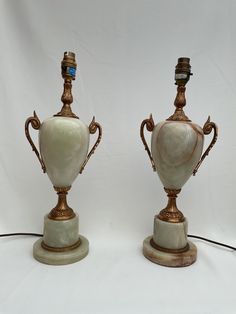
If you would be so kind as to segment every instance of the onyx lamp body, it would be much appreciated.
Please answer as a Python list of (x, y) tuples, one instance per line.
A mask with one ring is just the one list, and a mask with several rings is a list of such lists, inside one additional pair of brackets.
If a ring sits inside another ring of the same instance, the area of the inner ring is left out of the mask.
[[(79, 261), (87, 255), (89, 250), (89, 242), (85, 237), (79, 234), (79, 221), (78, 214), (74, 212), (67, 203), (67, 194), (78, 174), (82, 172), (87, 162), (95, 150), (101, 140), (102, 132), (101, 126), (93, 119), (88, 127), (77, 115), (72, 112), (70, 105), (73, 101), (72, 92), (72, 82), (75, 78), (76, 68), (75, 54), (71, 52), (66, 52), (61, 64), (62, 74), (64, 81), (64, 89), (62, 97), (63, 106), (61, 111), (41, 123), (35, 112), (33, 116), (27, 119), (25, 125), (25, 130), (26, 136), (41, 165), (44, 172), (46, 172), (54, 188), (58, 195), (58, 204), (44, 217), (44, 232), (43, 239), (39, 239), (34, 245), (33, 252), (34, 258), (43, 263), (54, 265), (60, 265), (72, 263)], [(39, 131), (39, 152), (31, 138), (29, 130), (30, 125), (35, 129)], [(95, 134), (98, 130), (98, 137), (92, 149), (88, 152), (89, 148), (90, 134)]]
[[(177, 208), (176, 199), (182, 188), (192, 174), (195, 174), (203, 161), (217, 140), (218, 131), (216, 125), (208, 118), (203, 128), (191, 121), (185, 114), (183, 108), (186, 104), (185, 93), (185, 86), (188, 81), (191, 74), (190, 58), (179, 58), (175, 73), (175, 77), (177, 88), (177, 95), (174, 103), (176, 108), (174, 114), (167, 119), (155, 125), (152, 116), (142, 122), (140, 130), (140, 135), (151, 162), (154, 171), (156, 171), (163, 185), (168, 197), (168, 205), (154, 217), (154, 230), (153, 235), (145, 239), (143, 245), (143, 254), (150, 260), (158, 264), (165, 266), (179, 267), (191, 265), (197, 258), (197, 247), (187, 239), (187, 233), (188, 225), (187, 220), (181, 211)], [(204, 135), (210, 134), (213, 129), (214, 131), (213, 139), (203, 155)], [(148, 146), (144, 136), (144, 129), (145, 125), (148, 131), (152, 132), (151, 141), (151, 150)]]

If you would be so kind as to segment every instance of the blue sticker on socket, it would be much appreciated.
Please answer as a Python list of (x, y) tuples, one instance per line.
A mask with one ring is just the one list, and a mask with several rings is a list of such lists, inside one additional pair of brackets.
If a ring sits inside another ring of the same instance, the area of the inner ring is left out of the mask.
[(69, 67), (69, 71), (68, 71), (70, 75), (74, 78), (75, 78), (76, 73), (76, 69), (73, 67)]

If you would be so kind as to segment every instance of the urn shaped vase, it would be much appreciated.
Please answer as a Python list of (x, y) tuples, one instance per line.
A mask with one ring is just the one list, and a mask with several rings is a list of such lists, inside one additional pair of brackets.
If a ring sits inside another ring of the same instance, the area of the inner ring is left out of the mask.
[[(79, 234), (79, 223), (78, 216), (67, 203), (67, 194), (78, 174), (82, 172), (87, 162), (95, 150), (101, 139), (102, 133), (101, 126), (93, 119), (88, 127), (77, 115), (72, 112), (71, 105), (73, 101), (72, 91), (72, 82), (75, 78), (77, 65), (75, 59), (75, 54), (71, 52), (65, 52), (64, 57), (61, 63), (61, 71), (64, 82), (64, 90), (61, 99), (63, 103), (62, 109), (52, 117), (41, 122), (35, 112), (32, 117), (27, 118), (25, 125), (25, 133), (27, 138), (41, 165), (43, 172), (46, 172), (54, 188), (58, 195), (58, 204), (44, 218), (44, 230), (43, 239), (38, 240), (34, 245), (33, 253), (35, 258), (39, 261), (45, 263), (58, 265), (72, 263), (81, 259), (87, 255), (89, 246), (87, 239)], [(30, 124), (35, 129), (39, 131), (39, 152), (30, 135), (29, 128)], [(89, 153), (89, 146), (90, 134), (95, 134), (98, 130), (98, 138)]]
[[(143, 252), (146, 257), (155, 263), (166, 266), (187, 266), (191, 264), (196, 260), (197, 254), (196, 246), (191, 242), (187, 240), (187, 221), (183, 214), (176, 206), (176, 199), (182, 188), (192, 174), (195, 175), (201, 164), (217, 140), (218, 131), (215, 123), (210, 121), (210, 116), (202, 128), (198, 125), (192, 122), (186, 115), (183, 109), (186, 103), (185, 94), (186, 84), (192, 74), (189, 58), (179, 58), (175, 73), (175, 79), (177, 87), (177, 94), (174, 104), (176, 108), (174, 114), (167, 119), (155, 125), (152, 116), (142, 122), (140, 130), (140, 135), (151, 162), (154, 171), (156, 171), (163, 185), (168, 197), (168, 205), (154, 217), (154, 231), (153, 235), (145, 239), (143, 245)], [(204, 142), (204, 135), (210, 134), (213, 129), (214, 131), (213, 138), (206, 151), (202, 154)], [(144, 130), (145, 126), (148, 131), (152, 132), (151, 141), (151, 150), (148, 146), (144, 136)]]

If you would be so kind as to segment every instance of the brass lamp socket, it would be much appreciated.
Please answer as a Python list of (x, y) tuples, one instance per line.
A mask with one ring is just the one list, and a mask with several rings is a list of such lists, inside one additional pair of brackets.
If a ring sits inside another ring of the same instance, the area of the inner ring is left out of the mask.
[(63, 78), (66, 79), (75, 80), (76, 72), (77, 65), (75, 59), (75, 53), (71, 52), (64, 52), (64, 57), (61, 63), (61, 73)]
[(190, 58), (184, 57), (180, 57), (182, 58), (178, 58), (178, 62), (175, 69), (175, 81), (176, 81), (175, 85), (181, 86), (185, 86), (187, 82), (188, 82), (191, 75), (193, 75), (191, 72)]

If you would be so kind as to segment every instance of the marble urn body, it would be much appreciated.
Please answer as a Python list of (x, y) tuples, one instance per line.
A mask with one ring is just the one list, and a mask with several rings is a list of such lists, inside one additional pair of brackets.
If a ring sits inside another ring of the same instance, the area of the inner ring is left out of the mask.
[[(150, 260), (158, 264), (166, 266), (178, 267), (191, 265), (197, 259), (197, 249), (195, 245), (187, 239), (188, 222), (182, 212), (177, 208), (176, 199), (182, 188), (191, 175), (195, 175), (203, 161), (217, 140), (217, 127), (214, 122), (210, 122), (210, 116), (202, 128), (190, 120), (185, 114), (183, 108), (186, 104), (185, 93), (185, 86), (192, 74), (189, 58), (179, 58), (175, 73), (175, 79), (177, 87), (177, 93), (174, 104), (176, 108), (174, 114), (164, 121), (155, 124), (151, 115), (148, 119), (143, 120), (140, 129), (140, 135), (151, 162), (154, 171), (156, 171), (163, 185), (168, 197), (168, 202), (166, 207), (159, 212), (154, 218), (154, 224), (153, 235), (146, 238), (143, 243), (143, 254)], [(204, 140), (204, 135), (210, 134), (214, 129), (214, 135), (212, 141), (206, 150), (202, 155)], [(144, 126), (148, 131), (152, 132), (151, 139), (151, 148), (150, 150), (144, 136)]]
[(89, 145), (89, 128), (80, 119), (65, 117), (53, 117), (43, 121), (39, 131), (39, 144), (41, 156), (47, 170), (47, 173), (54, 187), (70, 187), (78, 175), (87, 157)]
[(185, 183), (193, 173), (194, 169), (201, 158), (204, 140), (204, 134), (202, 128), (196, 124), (190, 122), (170, 121), (164, 121), (157, 124), (152, 132), (151, 145), (151, 151), (158, 175), (164, 187), (168, 189), (181, 189)]

